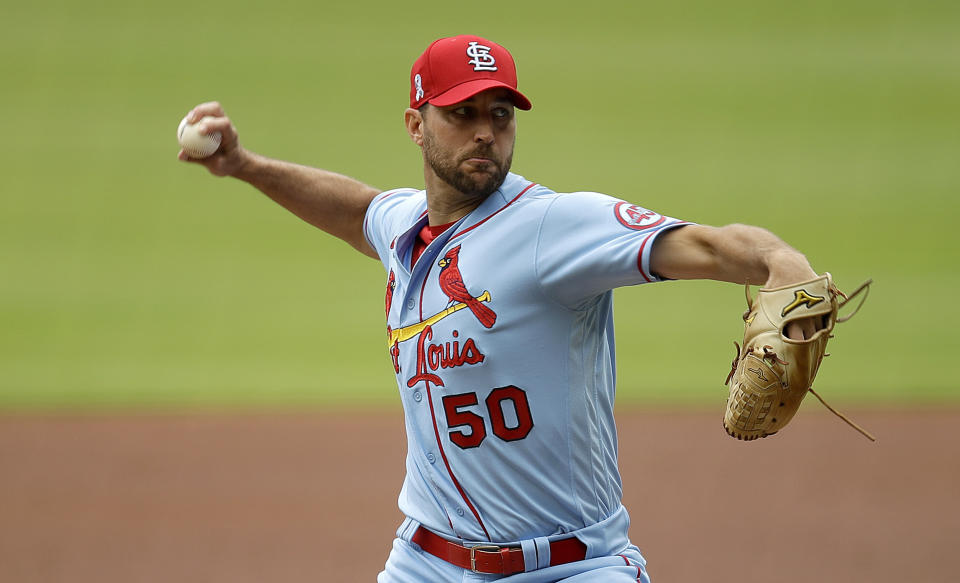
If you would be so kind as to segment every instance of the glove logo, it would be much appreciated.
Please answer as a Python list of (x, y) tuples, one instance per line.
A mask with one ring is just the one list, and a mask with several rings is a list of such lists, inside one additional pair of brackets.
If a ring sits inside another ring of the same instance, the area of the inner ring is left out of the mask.
[(825, 297), (819, 296), (813, 296), (801, 289), (794, 292), (795, 297), (793, 302), (784, 307), (780, 317), (784, 317), (797, 308), (804, 305), (809, 309), (825, 300)]
[(644, 208), (624, 202), (620, 202), (614, 207), (616, 217), (620, 223), (629, 228), (635, 230), (645, 230), (659, 225), (666, 220), (662, 215)]
[(760, 381), (764, 382), (768, 382), (769, 380), (764, 375), (762, 369), (758, 368), (755, 369), (751, 368), (747, 368), (748, 372), (753, 373), (758, 377)]

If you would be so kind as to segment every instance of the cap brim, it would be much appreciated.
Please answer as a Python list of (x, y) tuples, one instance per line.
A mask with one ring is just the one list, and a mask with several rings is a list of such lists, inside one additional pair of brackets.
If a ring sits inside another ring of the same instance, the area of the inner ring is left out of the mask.
[(460, 84), (439, 95), (428, 100), (430, 104), (440, 107), (450, 106), (465, 101), (482, 92), (490, 89), (501, 88), (506, 89), (511, 95), (511, 99), (515, 107), (522, 110), (530, 110), (532, 106), (531, 102), (521, 93), (514, 88), (502, 82), (491, 79), (479, 79)]

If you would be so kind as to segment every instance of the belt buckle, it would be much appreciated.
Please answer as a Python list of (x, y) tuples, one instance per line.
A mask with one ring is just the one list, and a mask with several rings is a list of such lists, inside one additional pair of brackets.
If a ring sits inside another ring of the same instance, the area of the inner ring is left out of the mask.
[(471, 571), (475, 573), (482, 573), (476, 569), (476, 556), (475, 554), (477, 550), (488, 552), (501, 552), (502, 547), (494, 545), (478, 545), (476, 546), (469, 547), (470, 553), (470, 559)]

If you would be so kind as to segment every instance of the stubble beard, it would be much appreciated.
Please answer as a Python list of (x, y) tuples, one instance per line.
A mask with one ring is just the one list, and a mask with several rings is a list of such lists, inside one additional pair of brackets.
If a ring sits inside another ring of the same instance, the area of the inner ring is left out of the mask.
[[(425, 133), (423, 137), (423, 151), (425, 159), (437, 177), (467, 197), (475, 197), (486, 198), (501, 186), (512, 164), (512, 153), (504, 160), (498, 160), (489, 146), (479, 147), (468, 154), (457, 159), (444, 158), (442, 150), (436, 143), (432, 136)], [(492, 173), (476, 173), (472, 174), (462, 171), (460, 166), (463, 161), (475, 157), (485, 158), (491, 160), (495, 168)]]

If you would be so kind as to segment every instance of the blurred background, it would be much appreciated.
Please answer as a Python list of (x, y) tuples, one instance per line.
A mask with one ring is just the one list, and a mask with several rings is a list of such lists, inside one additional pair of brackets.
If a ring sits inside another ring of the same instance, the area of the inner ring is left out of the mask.
[[(841, 289), (850, 290), (869, 277), (877, 282), (861, 315), (839, 329), (818, 387), (839, 403), (895, 406), (960, 399), (956, 378), (943, 372), (955, 346), (958, 233), (960, 52), (958, 4), (946, 1), (678, 2), (518, 2), (510, 5), (370, 2), (63, 2), (5, 4), (0, 38), (2, 191), (0, 221), (0, 409), (135, 407), (305, 406), (349, 402), (394, 405), (393, 378), (383, 344), (382, 267), (289, 215), (250, 187), (177, 162), (175, 132), (179, 119), (198, 102), (220, 100), (238, 127), (243, 145), (263, 154), (344, 172), (381, 188), (422, 185), (421, 158), (402, 127), (410, 64), (434, 38), (470, 31), (509, 46), (518, 61), (521, 89), (534, 101), (534, 110), (520, 113), (515, 171), (559, 191), (602, 191), (668, 214), (708, 224), (743, 222), (766, 226), (806, 253), (816, 269), (831, 271)], [(722, 383), (741, 327), (742, 288), (698, 281), (618, 291), (620, 402), (715, 405), (726, 398)]]
[(477, 33), (507, 46), (517, 59), (521, 88), (535, 107), (520, 114), (514, 171), (559, 191), (598, 190), (675, 217), (707, 224), (750, 223), (767, 227), (795, 246), (846, 291), (873, 277), (871, 296), (853, 322), (839, 325), (816, 386), (821, 394), (881, 438), (871, 445), (809, 399), (787, 432), (748, 446), (727, 438), (719, 427), (733, 342), (742, 339), (743, 288), (712, 282), (675, 282), (617, 290), (618, 399), (625, 497), (634, 519), (631, 535), (649, 557), (654, 581), (809, 581), (812, 572), (826, 581), (949, 581), (955, 578), (947, 558), (960, 534), (957, 375), (948, 370), (957, 346), (960, 164), (960, 3), (935, 0), (583, 2), (535, 0), (508, 3), (245, 1), (43, 1), (0, 3), (0, 371), (0, 581), (371, 581), (383, 565), (399, 515), (394, 506), (403, 471), (403, 427), (384, 338), (382, 267), (307, 225), (247, 186), (176, 161), (179, 120), (200, 101), (220, 100), (238, 127), (243, 145), (262, 154), (342, 172), (379, 187), (422, 186), (421, 156), (402, 128), (410, 64), (434, 38)]

